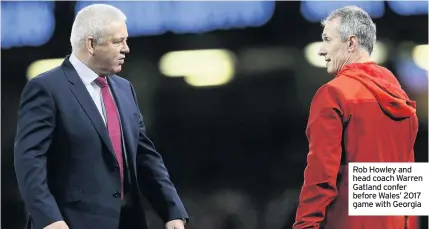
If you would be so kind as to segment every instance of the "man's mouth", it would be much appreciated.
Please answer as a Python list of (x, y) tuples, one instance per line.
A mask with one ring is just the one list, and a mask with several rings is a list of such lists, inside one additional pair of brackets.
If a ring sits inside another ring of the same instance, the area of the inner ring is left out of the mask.
[(328, 65), (328, 63), (332, 60), (330, 59), (325, 59), (326, 65)]

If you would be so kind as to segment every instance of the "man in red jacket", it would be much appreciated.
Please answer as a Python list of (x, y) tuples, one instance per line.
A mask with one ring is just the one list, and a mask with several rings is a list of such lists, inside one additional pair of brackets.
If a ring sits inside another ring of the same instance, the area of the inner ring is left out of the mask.
[(324, 30), (322, 35), (323, 43), (318, 54), (326, 59), (327, 72), (335, 77), (316, 92), (311, 104), (309, 118), (306, 131), (309, 144), (309, 152), (307, 158), (307, 166), (304, 172), (304, 183), (301, 190), (294, 229), (310, 228), (315, 229), (401, 229), (408, 228), (408, 216), (348, 216), (348, 162), (414, 162), (414, 153), (413, 149), (418, 129), (418, 120), (416, 116), (416, 105), (401, 88), (395, 77), (389, 70), (374, 63), (370, 58), (376, 39), (376, 27), (368, 14), (358, 7), (345, 7), (335, 11), (323, 21)]

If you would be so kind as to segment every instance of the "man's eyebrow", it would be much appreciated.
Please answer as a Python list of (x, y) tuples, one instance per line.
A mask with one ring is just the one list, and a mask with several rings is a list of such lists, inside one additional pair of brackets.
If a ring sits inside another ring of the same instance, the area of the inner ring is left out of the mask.
[(118, 36), (116, 37), (112, 38), (115, 40), (122, 40), (127, 39), (127, 36)]

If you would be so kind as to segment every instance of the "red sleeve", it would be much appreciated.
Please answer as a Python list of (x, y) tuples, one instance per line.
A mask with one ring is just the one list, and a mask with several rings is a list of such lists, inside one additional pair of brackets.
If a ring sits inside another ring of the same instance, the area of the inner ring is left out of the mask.
[(417, 216), (409, 216), (408, 221), (408, 225), (409, 223), (408, 227), (405, 228), (409, 229), (419, 229), (420, 227), (419, 221), (419, 217)]
[(411, 148), (412, 149), (409, 157), (409, 162), (415, 162), (415, 157), (414, 146), (418, 131), (419, 127), (419, 123), (418, 118), (416, 114), (414, 114), (412, 118), (411, 116), (413, 128), (413, 134), (410, 136), (411, 140), (412, 143)]
[(309, 152), (307, 158), (307, 165), (304, 174), (304, 183), (302, 187), (299, 199), (299, 204), (296, 215), (296, 221), (292, 229), (315, 228), (320, 229), (320, 223), (324, 220), (327, 207), (337, 196), (337, 191), (336, 180), (340, 165), (342, 150), (341, 144), (342, 140), (343, 122), (344, 113), (342, 104), (343, 98), (340, 92), (333, 86), (328, 84), (321, 87), (316, 93), (311, 103), (310, 112), (306, 133), (309, 144)]

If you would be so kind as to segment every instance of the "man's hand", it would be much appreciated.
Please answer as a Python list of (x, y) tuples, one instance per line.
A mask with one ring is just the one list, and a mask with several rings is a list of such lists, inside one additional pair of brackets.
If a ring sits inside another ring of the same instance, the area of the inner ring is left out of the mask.
[(182, 229), (186, 228), (184, 226), (185, 222), (183, 220), (179, 219), (175, 220), (173, 220), (166, 223), (165, 225), (165, 229)]
[(69, 228), (65, 222), (63, 221), (59, 221), (55, 222), (43, 228), (44, 229), (69, 229)]

